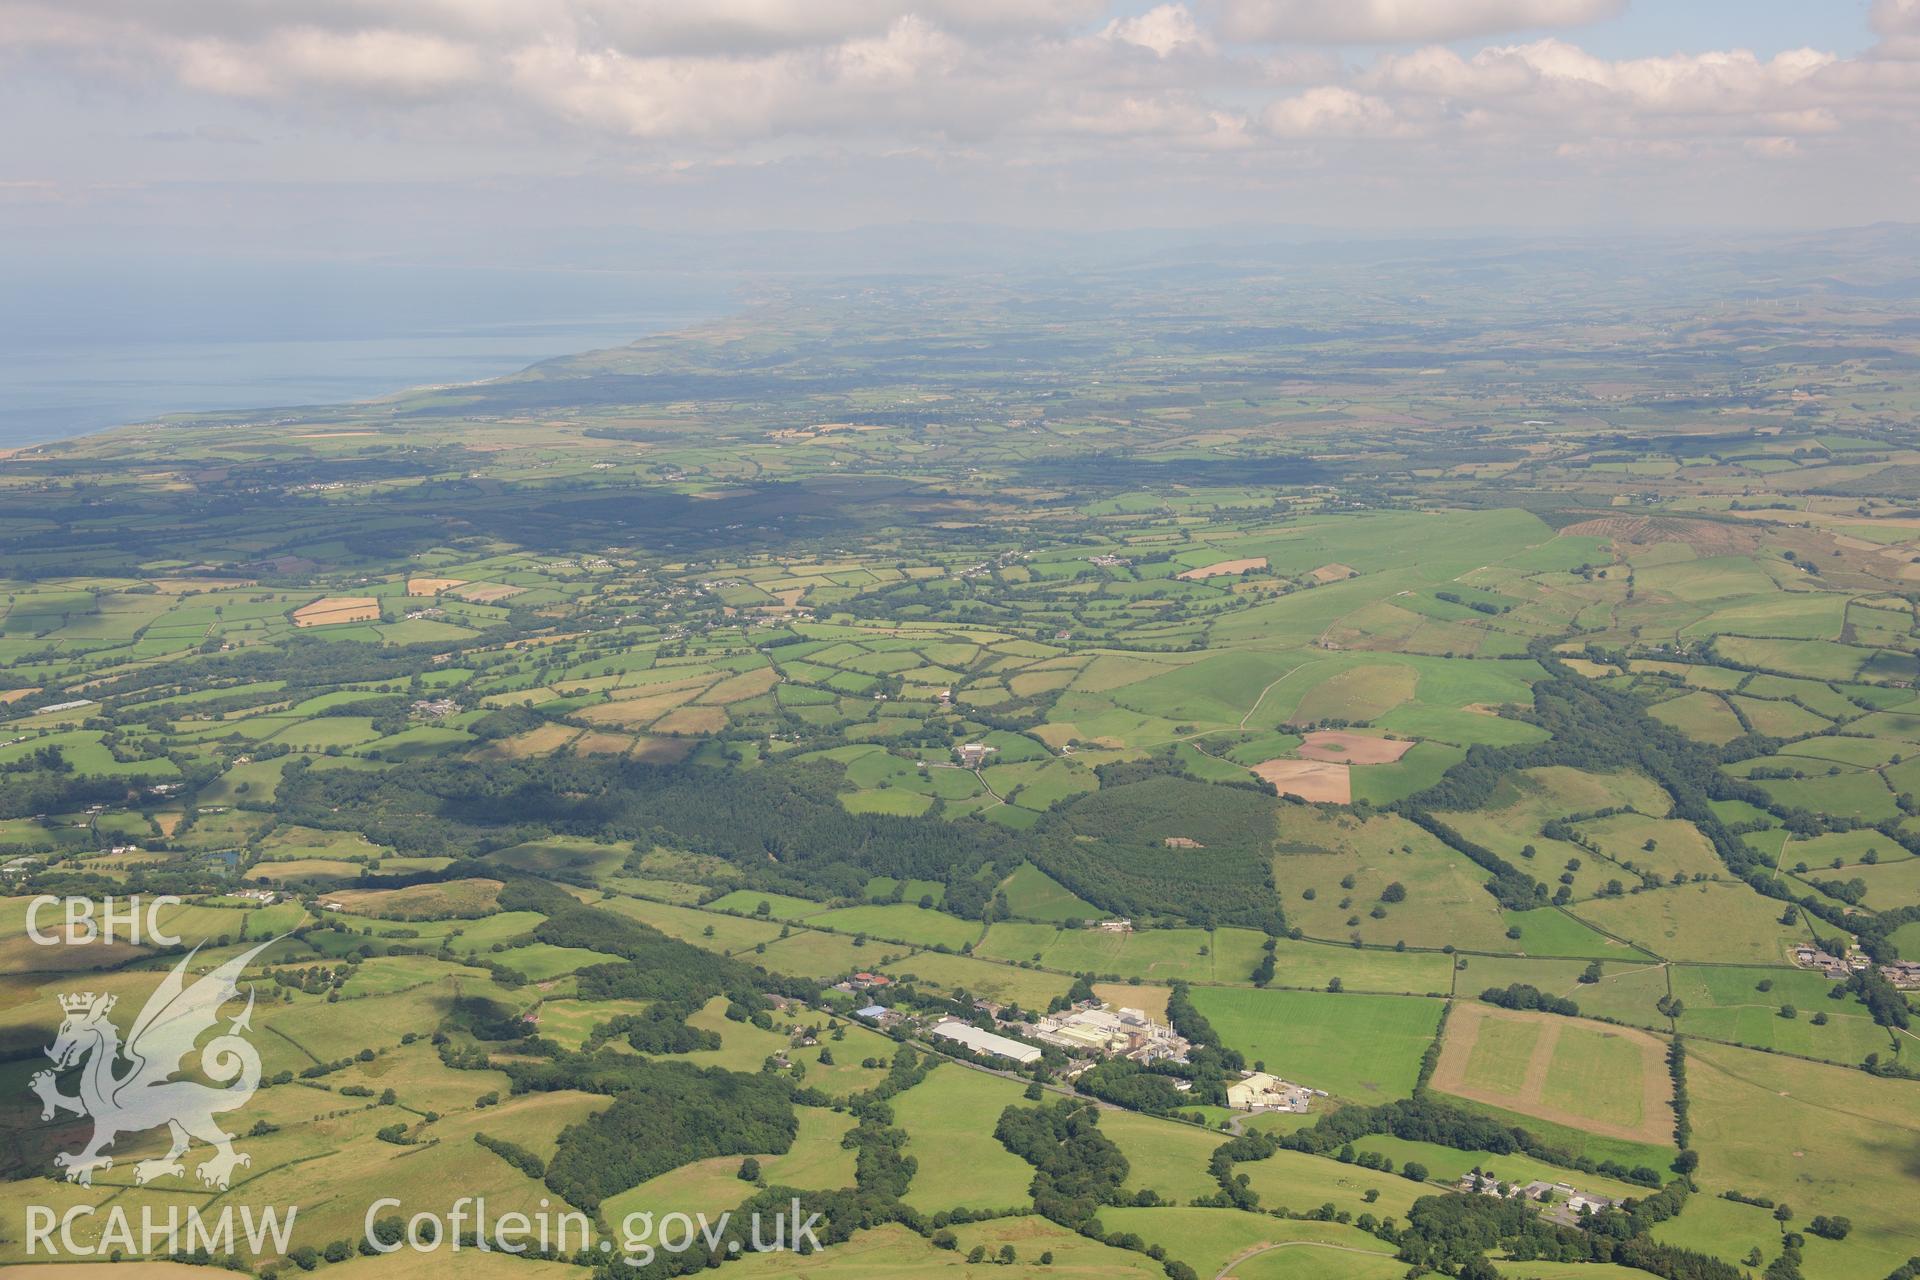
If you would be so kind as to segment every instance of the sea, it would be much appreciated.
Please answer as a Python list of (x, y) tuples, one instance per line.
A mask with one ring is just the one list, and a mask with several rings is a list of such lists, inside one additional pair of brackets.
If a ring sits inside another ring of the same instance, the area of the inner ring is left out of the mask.
[(548, 358), (625, 344), (646, 336), (698, 324), (731, 310), (734, 294), (729, 282), (693, 273), (589, 271), (377, 263), (261, 263), (141, 257), (68, 263), (0, 259), (0, 449), (67, 439), (171, 413), (340, 403), (369, 399), (417, 386), (474, 381), (509, 374)]

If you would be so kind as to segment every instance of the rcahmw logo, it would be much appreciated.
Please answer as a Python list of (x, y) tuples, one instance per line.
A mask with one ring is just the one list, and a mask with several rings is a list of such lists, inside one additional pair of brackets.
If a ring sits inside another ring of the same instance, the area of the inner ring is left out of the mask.
[[(129, 1028), (124, 1041), (109, 1016), (116, 1002), (114, 996), (79, 993), (58, 997), (64, 1016), (52, 1046), (46, 1050), (56, 1068), (35, 1073), (28, 1086), (41, 1099), (43, 1122), (65, 1111), (94, 1120), (92, 1137), (80, 1151), (56, 1153), (54, 1163), (69, 1181), (91, 1186), (94, 1172), (111, 1168), (112, 1157), (103, 1153), (121, 1136), (167, 1127), (172, 1142), (165, 1156), (136, 1163), (134, 1171), (136, 1185), (185, 1175), (181, 1159), (196, 1139), (214, 1150), (197, 1168), (198, 1181), (209, 1189), (227, 1190), (235, 1168), (250, 1164), (215, 1118), (245, 1105), (259, 1086), (261, 1059), (242, 1033), (249, 1030), (254, 995), (249, 991), (245, 1009), (199, 1050), (199, 1069), (216, 1084), (173, 1078), (196, 1049), (199, 1038), (220, 1020), (221, 1007), (238, 996), (238, 977), (275, 938), (229, 960), (189, 986), (184, 978), (198, 947), (181, 960), (155, 990)], [(57, 1073), (77, 1069), (77, 1094), (61, 1093)]]
[[(110, 944), (117, 940), (136, 945), (178, 946), (182, 939), (164, 932), (159, 922), (161, 909), (182, 904), (177, 896), (163, 895), (146, 900), (144, 909), (140, 897), (123, 899), (124, 905), (117, 908), (115, 898), (104, 898), (97, 909), (92, 898), (43, 895), (34, 898), (29, 904), (26, 922), (28, 936), (37, 945), (71, 945)], [(59, 907), (65, 931), (47, 932), (41, 925), (49, 907)]]
[[(50, 1206), (36, 1205), (27, 1208), (26, 1252), (29, 1257), (110, 1257), (116, 1253), (147, 1256), (204, 1251), (214, 1255), (235, 1255), (235, 1245), (242, 1243), (253, 1256), (283, 1255), (288, 1251), (297, 1208), (265, 1207), (257, 1213), (253, 1206), (224, 1206), (211, 1218), (194, 1206), (167, 1205), (164, 1209), (149, 1203), (131, 1215), (125, 1207), (77, 1205), (58, 1213)], [(98, 1236), (90, 1241), (81, 1235), (97, 1219), (101, 1220)], [(236, 1218), (241, 1230), (236, 1237)]]

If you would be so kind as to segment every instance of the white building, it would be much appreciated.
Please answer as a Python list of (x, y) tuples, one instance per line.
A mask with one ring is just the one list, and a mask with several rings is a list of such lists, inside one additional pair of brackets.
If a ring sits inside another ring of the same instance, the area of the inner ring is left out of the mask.
[(1169, 1027), (1153, 1021), (1141, 1009), (1122, 1007), (1115, 1010), (1103, 1005), (1077, 1008), (1041, 1019), (1033, 1026), (1033, 1037), (1077, 1055), (1122, 1056), (1144, 1064), (1164, 1060), (1185, 1062), (1191, 1045)]
[(963, 767), (977, 770), (983, 766), (988, 755), (993, 753), (998, 749), (978, 742), (964, 744), (956, 749), (956, 754)]
[(1310, 1108), (1311, 1091), (1264, 1072), (1248, 1072), (1238, 1081), (1228, 1086), (1227, 1093), (1229, 1106), (1237, 1110), (1273, 1109), (1304, 1113)]
[(93, 700), (83, 698), (46, 705), (31, 714), (42, 714), (62, 712), (93, 705)]
[(1003, 1036), (982, 1030), (969, 1024), (948, 1019), (936, 1025), (930, 1030), (930, 1035), (959, 1044), (975, 1052), (1003, 1057), (1021, 1065), (1029, 1065), (1043, 1057), (1040, 1049)]

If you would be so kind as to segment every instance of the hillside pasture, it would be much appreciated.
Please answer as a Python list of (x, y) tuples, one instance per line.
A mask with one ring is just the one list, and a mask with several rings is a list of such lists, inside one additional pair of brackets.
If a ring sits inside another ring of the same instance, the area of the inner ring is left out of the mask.
[(1784, 964), (1791, 948), (1808, 937), (1803, 928), (1780, 924), (1780, 904), (1756, 893), (1747, 884), (1703, 883), (1669, 887), (1585, 901), (1573, 908), (1574, 915), (1604, 931), (1627, 940), (1653, 954), (1670, 960), (1739, 964)]
[(1902, 1198), (1884, 1192), (1911, 1182), (1915, 1150), (1920, 1150), (1920, 1083), (1876, 1078), (1863, 1073), (1750, 1050), (1697, 1042), (1689, 1043), (1688, 1074), (1694, 1144), (1702, 1153), (1700, 1182), (1712, 1194), (1730, 1188), (1788, 1203), (1802, 1223), (1817, 1214), (1846, 1214), (1855, 1224), (1844, 1251), (1806, 1269), (1820, 1278), (1884, 1274), (1920, 1251), (1920, 1235)]
[(1021, 1084), (953, 1063), (941, 1063), (922, 1081), (891, 1099), (896, 1126), (909, 1134), (905, 1152), (918, 1160), (918, 1169), (903, 1199), (926, 1214), (953, 1208), (1005, 1208), (1025, 1205), (1033, 1168), (1000, 1144), (992, 1130), (1004, 1108), (1023, 1104)]

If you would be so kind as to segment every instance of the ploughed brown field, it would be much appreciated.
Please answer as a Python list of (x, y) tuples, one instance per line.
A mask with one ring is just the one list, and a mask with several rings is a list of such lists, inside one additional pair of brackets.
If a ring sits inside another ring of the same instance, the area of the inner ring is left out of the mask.
[(1265, 569), (1268, 565), (1268, 560), (1264, 557), (1251, 558), (1221, 561), (1186, 571), (1178, 575), (1178, 579), (1194, 581), (1204, 580), (1212, 577), (1239, 574), (1255, 569)]
[(1351, 786), (1348, 764), (1325, 761), (1281, 758), (1266, 761), (1251, 768), (1255, 775), (1273, 784), (1281, 794), (1292, 795), (1311, 802), (1328, 801), (1346, 804), (1351, 802)]
[(331, 597), (317, 600), (294, 611), (292, 618), (298, 628), (353, 622), (374, 621), (381, 617), (378, 601), (373, 597)]
[(1343, 731), (1314, 731), (1305, 735), (1297, 753), (1303, 760), (1336, 761), (1360, 765), (1393, 763), (1399, 760), (1414, 744), (1410, 741), (1387, 739)]
[(452, 593), (461, 599), (475, 603), (493, 603), (522, 593), (526, 588), (503, 584), (481, 582), (464, 585)]

